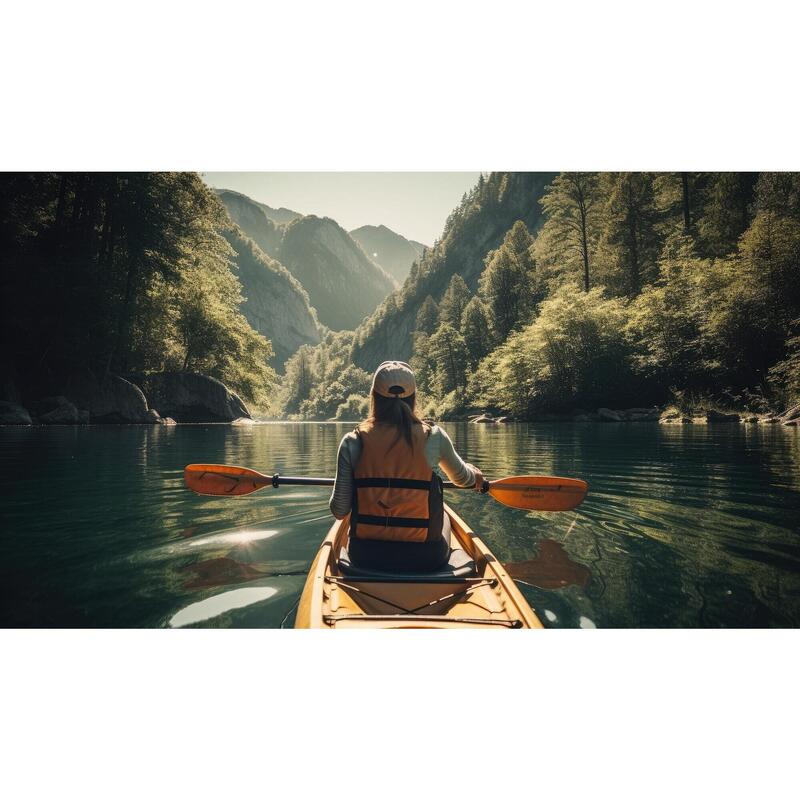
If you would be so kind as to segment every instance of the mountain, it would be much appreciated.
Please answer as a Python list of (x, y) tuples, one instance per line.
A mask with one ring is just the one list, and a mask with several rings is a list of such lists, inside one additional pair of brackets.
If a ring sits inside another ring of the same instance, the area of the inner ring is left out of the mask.
[(245, 195), (229, 190), (219, 190), (215, 192), (225, 206), (231, 219), (236, 223), (247, 236), (254, 240), (261, 250), (270, 257), (275, 259), (279, 250), (284, 228), (267, 215), (265, 207)]
[(386, 271), (400, 282), (404, 281), (409, 272), (412, 262), (418, 259), (426, 248), (420, 243), (408, 240), (404, 237), (383, 225), (376, 226), (366, 225), (349, 232), (351, 236), (359, 243), (367, 254)]
[[(287, 224), (276, 223), (268, 214), (275, 210), (239, 193), (228, 190), (216, 190), (231, 218), (258, 246), (267, 256), (279, 262), (299, 281), (307, 292), (321, 323), (335, 330), (353, 329), (384, 300), (397, 285), (395, 280), (367, 256), (359, 244), (332, 219), (313, 216), (305, 217), (298, 215)], [(297, 213), (281, 209), (285, 216)]]
[(224, 232), (225, 237), (234, 249), (238, 276), (246, 299), (241, 308), (251, 326), (271, 341), (275, 353), (274, 366), (279, 367), (303, 344), (318, 344), (321, 339), (321, 332), (315, 310), (311, 307), (307, 293), (300, 284), (283, 265), (266, 255), (254, 240), (248, 237), (238, 228), (234, 226)]
[(263, 211), (268, 218), (278, 225), (287, 225), (293, 221), (303, 216), (303, 214), (283, 207), (276, 209), (257, 201), (254, 201)]
[(317, 310), (320, 322), (335, 330), (353, 329), (384, 300), (396, 286), (396, 282), (379, 266), (370, 260), (356, 241), (332, 219), (313, 216), (298, 218), (286, 227), (279, 253), (280, 261), (301, 283), (308, 293), (312, 304)]
[(421, 258), (418, 268), (409, 275), (401, 289), (394, 293), (357, 329), (352, 354), (353, 363), (369, 371), (383, 360), (392, 359), (408, 360), (411, 356), (412, 338), (417, 313), (428, 294), (439, 302), (453, 274), (461, 274), (471, 292), (475, 292), (487, 253), (497, 247), (516, 220), (522, 220), (532, 233), (541, 225), (542, 213), (539, 201), (547, 185), (553, 180), (557, 173), (497, 173), (481, 178), (477, 186), (448, 219), (441, 240)]

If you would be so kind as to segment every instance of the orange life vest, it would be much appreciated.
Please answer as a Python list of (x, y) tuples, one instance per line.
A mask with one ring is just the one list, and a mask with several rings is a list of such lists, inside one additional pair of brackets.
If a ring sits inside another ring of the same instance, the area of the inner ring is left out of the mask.
[(443, 517), (442, 481), (427, 462), (425, 455), (425, 446), (430, 430), (429, 426), (415, 424), (412, 429), (413, 449), (402, 436), (398, 439), (398, 429), (393, 424), (365, 423), (355, 431), (362, 444), (362, 452), (354, 471), (354, 491), (350, 535), (360, 539), (418, 543), (435, 541), (441, 536)]

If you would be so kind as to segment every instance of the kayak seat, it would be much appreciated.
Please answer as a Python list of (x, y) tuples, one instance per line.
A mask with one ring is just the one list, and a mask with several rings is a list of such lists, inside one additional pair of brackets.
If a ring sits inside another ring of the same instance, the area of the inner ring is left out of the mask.
[(341, 572), (345, 575), (353, 577), (387, 577), (400, 579), (404, 582), (430, 582), (438, 578), (448, 579), (476, 577), (477, 569), (475, 562), (463, 548), (452, 549), (448, 560), (445, 564), (433, 571), (415, 573), (405, 572), (389, 572), (372, 569), (362, 568), (352, 563), (346, 547), (342, 547), (339, 555), (338, 566)]

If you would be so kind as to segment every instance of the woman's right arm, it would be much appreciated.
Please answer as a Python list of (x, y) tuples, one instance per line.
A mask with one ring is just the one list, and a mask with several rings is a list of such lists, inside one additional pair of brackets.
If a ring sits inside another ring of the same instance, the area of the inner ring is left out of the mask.
[(354, 433), (349, 433), (341, 440), (338, 452), (336, 477), (329, 504), (331, 512), (336, 519), (342, 519), (351, 511), (353, 491), (353, 447), (360, 444)]
[(483, 483), (483, 475), (480, 469), (462, 460), (455, 450), (451, 440), (446, 432), (441, 428), (436, 426), (437, 435), (439, 439), (439, 465), (451, 481), (459, 487), (473, 487), (479, 490)]

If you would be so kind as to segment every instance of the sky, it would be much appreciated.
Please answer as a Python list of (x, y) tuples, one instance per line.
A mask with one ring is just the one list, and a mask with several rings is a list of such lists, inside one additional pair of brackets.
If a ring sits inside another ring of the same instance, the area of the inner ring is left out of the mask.
[(441, 234), (447, 217), (460, 201), (464, 193), (475, 185), (479, 176), (478, 172), (207, 172), (202, 174), (205, 181), (214, 187), (232, 189), (272, 207), (285, 207), (305, 215), (330, 216), (348, 231), (366, 225), (384, 225), (407, 238), (430, 246)]

